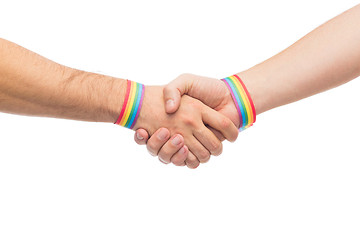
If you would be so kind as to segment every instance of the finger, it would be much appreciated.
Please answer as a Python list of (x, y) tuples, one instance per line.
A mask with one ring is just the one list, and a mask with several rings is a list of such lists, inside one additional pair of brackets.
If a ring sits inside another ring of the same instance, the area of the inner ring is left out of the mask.
[(152, 156), (157, 156), (159, 151), (161, 148), (167, 141), (170, 137), (170, 133), (168, 129), (164, 128), (160, 128), (155, 132), (147, 142), (147, 145), (146, 145), (149, 152)]
[(207, 162), (210, 158), (210, 153), (197, 139), (193, 136), (189, 138), (185, 143), (188, 147), (189, 149), (201, 163), (203, 163)]
[(186, 161), (185, 161), (188, 168), (193, 169), (197, 168), (200, 164), (199, 160), (195, 157), (195, 155), (190, 152), (189, 151)]
[(236, 140), (238, 135), (239, 131), (231, 120), (213, 109), (210, 108), (206, 106), (203, 109), (202, 113), (202, 117), (204, 124), (206, 124), (221, 132), (221, 133), (228, 141), (232, 142)]
[(213, 132), (203, 125), (203, 126), (196, 129), (195, 129), (193, 133), (195, 137), (211, 154), (212, 155), (217, 156), (221, 154), (222, 152), (222, 145), (221, 141), (217, 138)]
[(186, 78), (186, 74), (180, 76), (165, 86), (163, 90), (163, 93), (165, 105), (165, 111), (168, 113), (173, 113), (177, 111), (180, 105), (180, 100), (182, 95), (185, 94), (190, 87), (193, 81), (192, 78)]
[(180, 166), (185, 166), (185, 162), (187, 158), (190, 153), (187, 146), (182, 146), (179, 151), (174, 154), (171, 158), (171, 162), (175, 165)]
[(149, 136), (146, 130), (142, 129), (138, 129), (138, 131), (137, 129), (134, 135), (134, 139), (137, 144), (141, 145), (145, 145), (149, 137)]
[(221, 134), (222, 133), (217, 130), (209, 126), (206, 126), (208, 129), (212, 131), (215, 135), (221, 142), (225, 140), (225, 137)]
[(169, 163), (171, 162), (171, 159), (173, 155), (179, 151), (184, 144), (184, 140), (182, 136), (180, 134), (176, 134), (170, 138), (170, 140), (165, 143), (160, 150), (158, 154), (159, 158), (162, 162)]
[(169, 162), (167, 162), (163, 161), (160, 157), (158, 158), (161, 163), (165, 164), (169, 164)]

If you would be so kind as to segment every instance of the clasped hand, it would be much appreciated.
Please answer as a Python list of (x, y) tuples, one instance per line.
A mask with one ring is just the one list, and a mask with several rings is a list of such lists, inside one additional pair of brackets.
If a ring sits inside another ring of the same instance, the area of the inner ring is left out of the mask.
[(238, 113), (229, 91), (224, 83), (217, 79), (198, 76), (190, 74), (183, 74), (165, 86), (150, 86), (146, 87), (143, 105), (137, 122), (133, 129), (137, 129), (135, 135), (135, 140), (139, 145), (146, 144), (150, 154), (154, 156), (159, 156), (159, 160), (164, 163), (172, 163), (177, 166), (187, 166), (190, 168), (197, 168), (201, 163), (205, 163), (210, 159), (210, 155), (219, 155), (222, 151), (222, 141), (226, 139), (231, 142), (235, 141), (238, 135), (239, 119)]

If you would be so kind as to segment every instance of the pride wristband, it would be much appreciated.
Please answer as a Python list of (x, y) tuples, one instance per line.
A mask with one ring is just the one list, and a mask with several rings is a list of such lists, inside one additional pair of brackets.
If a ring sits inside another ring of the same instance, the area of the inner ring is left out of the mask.
[(136, 122), (139, 115), (141, 109), (144, 96), (145, 86), (142, 84), (128, 80), (127, 81), (127, 88), (123, 105), (119, 116), (117, 120), (114, 124), (115, 124), (128, 128), (132, 129), (134, 126)]
[(240, 122), (240, 126), (239, 130), (242, 131), (247, 128), (253, 125), (253, 124), (256, 120), (256, 114), (254, 105), (250, 95), (244, 84), (240, 78), (239, 76), (235, 75), (221, 79), (225, 83), (229, 90), (234, 101), (236, 107), (239, 114)]

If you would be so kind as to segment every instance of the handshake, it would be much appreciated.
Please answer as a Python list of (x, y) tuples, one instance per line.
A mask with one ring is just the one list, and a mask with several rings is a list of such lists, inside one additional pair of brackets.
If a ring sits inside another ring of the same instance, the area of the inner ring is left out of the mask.
[[(231, 142), (236, 140), (241, 126), (250, 126), (255, 120), (255, 111), (253, 103), (249, 100), (245, 99), (240, 101), (244, 110), (250, 109), (251, 116), (240, 117), (242, 113), (234, 99), (241, 99), (241, 95), (237, 96), (231, 90), (231, 83), (217, 79), (198, 76), (190, 74), (182, 74), (166, 86), (147, 86), (144, 92), (143, 99), (140, 112), (132, 129), (137, 129), (135, 135), (135, 141), (139, 144), (146, 144), (150, 154), (154, 156), (158, 156), (160, 161), (166, 164), (171, 163), (177, 166), (187, 166), (190, 168), (197, 168), (200, 164), (208, 161), (211, 155), (219, 156), (222, 152), (222, 141), (226, 139)], [(243, 123), (246, 119), (247, 123)]]
[[(256, 119), (256, 115), (274, 108), (291, 103), (346, 83), (360, 75), (360, 49), (359, 45), (360, 5), (358, 5), (324, 24), (276, 55), (238, 74), (221, 80), (188, 74), (183, 74), (165, 86), (144, 86), (139, 83), (74, 69), (60, 65), (6, 40), (0, 39), (0, 112), (25, 115), (52, 117), (86, 121), (111, 122), (122, 126), (136, 130), (135, 141), (139, 144), (146, 144), (151, 155), (158, 155), (161, 162), (194, 168), (209, 160), (210, 156), (222, 154), (222, 140), (236, 141), (239, 131), (252, 125)], [(124, 99), (123, 105), (119, 104), (119, 99)], [(304, 112), (304, 119), (310, 119)]]

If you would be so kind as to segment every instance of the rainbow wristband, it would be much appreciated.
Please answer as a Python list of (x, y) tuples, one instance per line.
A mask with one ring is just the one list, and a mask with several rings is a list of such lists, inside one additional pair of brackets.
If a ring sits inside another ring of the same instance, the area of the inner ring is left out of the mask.
[(239, 76), (235, 75), (221, 79), (226, 85), (230, 91), (238, 112), (239, 113), (240, 121), (240, 126), (239, 130), (242, 131), (247, 128), (253, 125), (253, 124), (256, 120), (256, 114), (254, 105), (250, 95), (243, 82), (242, 81)]
[(124, 102), (122, 108), (121, 112), (117, 120), (114, 124), (115, 124), (128, 128), (132, 129), (134, 126), (136, 122), (139, 115), (141, 109), (144, 96), (145, 86), (142, 84), (128, 80), (127, 81), (127, 88)]

